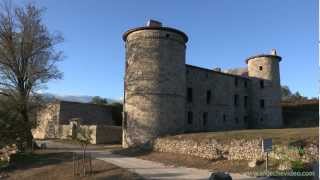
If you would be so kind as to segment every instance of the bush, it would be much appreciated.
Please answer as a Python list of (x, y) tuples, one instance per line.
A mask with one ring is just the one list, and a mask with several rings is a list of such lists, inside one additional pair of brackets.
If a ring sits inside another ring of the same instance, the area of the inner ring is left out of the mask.
[(295, 160), (297, 161), (293, 161), (291, 162), (292, 168), (292, 170), (295, 172), (301, 172), (305, 170), (304, 165), (304, 163), (300, 160)]

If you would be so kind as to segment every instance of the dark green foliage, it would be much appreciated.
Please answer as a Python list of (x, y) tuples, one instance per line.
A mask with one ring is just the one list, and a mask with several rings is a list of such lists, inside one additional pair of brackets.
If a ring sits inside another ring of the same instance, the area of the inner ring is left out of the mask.
[[(308, 100), (308, 97), (302, 96), (298, 91), (294, 93), (292, 93), (288, 86), (284, 85), (286, 86), (282, 86), (281, 89), (282, 100), (285, 101), (289, 101), (293, 102), (302, 101)], [(313, 99), (315, 99), (314, 97)]]
[(305, 171), (304, 164), (301, 160), (295, 160), (297, 161), (293, 161), (291, 162), (292, 166), (292, 170), (295, 172), (300, 172)]
[(107, 99), (106, 98), (102, 98), (98, 96), (94, 96), (91, 101), (91, 103), (101, 105), (107, 105), (108, 103)]
[(1, 148), (6, 145), (15, 143), (19, 144), (19, 141), (23, 141), (24, 137), (23, 132), (24, 134), (26, 124), (25, 123), (20, 116), (20, 114), (13, 108), (14, 104), (10, 101), (10, 99), (3, 96), (0, 96), (0, 135), (1, 133), (0, 140), (0, 148)]

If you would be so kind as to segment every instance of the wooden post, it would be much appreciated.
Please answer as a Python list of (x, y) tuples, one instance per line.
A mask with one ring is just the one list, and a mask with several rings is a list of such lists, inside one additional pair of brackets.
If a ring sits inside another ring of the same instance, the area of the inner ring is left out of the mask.
[(73, 153), (73, 174), (75, 177), (75, 153)]
[(76, 155), (76, 173), (78, 176), (78, 173), (80, 177), (81, 173), (79, 169), (80, 169), (79, 165), (80, 167), (79, 162), (79, 158), (77, 154)]
[(90, 165), (90, 175), (92, 175), (92, 156), (90, 152), (90, 163), (89, 161)]
[(268, 152), (266, 152), (266, 173), (268, 170)]

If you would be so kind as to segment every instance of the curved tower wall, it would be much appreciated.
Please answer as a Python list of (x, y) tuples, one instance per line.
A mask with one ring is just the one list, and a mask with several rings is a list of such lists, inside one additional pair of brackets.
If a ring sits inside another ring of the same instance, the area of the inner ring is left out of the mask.
[(248, 75), (252, 80), (251, 94), (252, 98), (252, 103), (251, 101), (252, 108), (251, 119), (252, 119), (251, 123), (253, 123), (251, 127), (258, 128), (277, 128), (282, 126), (282, 121), (281, 98), (281, 88), (280, 81), (279, 62), (281, 59), (281, 57), (276, 55), (275, 49), (271, 55), (260, 55), (252, 57), (247, 60), (248, 66)]
[(123, 138), (123, 147), (130, 147), (144, 144), (156, 137), (163, 135), (179, 133), (184, 131), (185, 109), (186, 74), (185, 65), (185, 55), (187, 36), (183, 33), (177, 30), (171, 28), (157, 27), (149, 27), (147, 26), (130, 30), (124, 34), (126, 50), (126, 61), (124, 107)]

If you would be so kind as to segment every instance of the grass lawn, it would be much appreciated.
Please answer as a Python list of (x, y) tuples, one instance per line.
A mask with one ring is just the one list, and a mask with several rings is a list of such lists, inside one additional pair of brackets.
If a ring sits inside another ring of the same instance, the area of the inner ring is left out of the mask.
[(168, 136), (168, 138), (181, 140), (184, 139), (188, 139), (193, 140), (199, 142), (207, 141), (211, 139), (214, 139), (222, 142), (231, 140), (232, 139), (240, 139), (244, 138), (248, 139), (259, 138), (272, 138), (274, 144), (288, 144), (295, 141), (304, 140), (309, 142), (318, 143), (319, 131), (319, 127), (313, 127), (309, 128), (298, 128), (276, 129), (256, 129), (238, 130), (218, 132), (211, 132), (191, 133), (179, 135), (172, 136)]
[(93, 160), (93, 175), (85, 177), (77, 177), (73, 176), (73, 170), (72, 153), (64, 152), (55, 153), (53, 152), (48, 152), (44, 150), (34, 152), (33, 154), (21, 154), (13, 158), (13, 164), (8, 168), (0, 170), (0, 176), (6, 176), (8, 180), (52, 180), (61, 180), (59, 179), (68, 180), (73, 180), (82, 179), (86, 180), (93, 179), (111, 179), (109, 180), (117, 179), (132, 180), (143, 179), (137, 175), (126, 170), (105, 162), (100, 160)]

